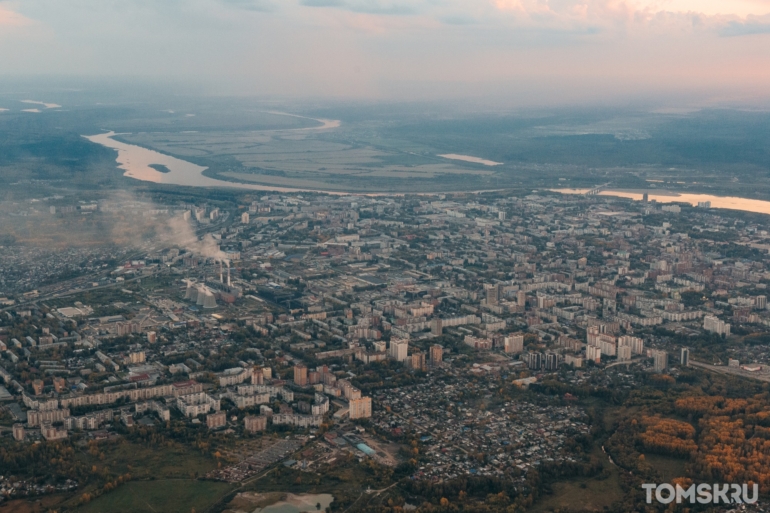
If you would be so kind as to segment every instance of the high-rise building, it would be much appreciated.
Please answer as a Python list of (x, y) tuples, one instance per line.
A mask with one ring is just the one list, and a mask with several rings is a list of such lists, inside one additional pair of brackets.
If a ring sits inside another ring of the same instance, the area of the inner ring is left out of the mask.
[(349, 403), (349, 419), (369, 418), (372, 414), (372, 402), (371, 397), (364, 396), (359, 398), (350, 400)]
[(524, 291), (520, 290), (517, 293), (517, 303), (519, 307), (526, 307), (526, 294)]
[(618, 361), (628, 361), (631, 359), (632, 351), (632, 347), (625, 345), (619, 345), (617, 349), (617, 357)]
[(434, 336), (438, 336), (442, 335), (443, 329), (443, 324), (442, 319), (438, 318), (434, 318), (431, 322), (431, 332)]
[(680, 359), (680, 364), (683, 366), (689, 366), (689, 349), (687, 348), (681, 348)]
[(294, 375), (293, 379), (295, 384), (299, 386), (307, 386), (308, 382), (308, 370), (305, 365), (300, 363), (294, 366)]
[(426, 370), (426, 364), (425, 353), (421, 352), (416, 352), (411, 355), (409, 359), (410, 364), (410, 368), (416, 370)]
[(512, 353), (514, 354), (523, 352), (524, 346), (524, 334), (513, 334), (505, 337), (504, 342), (504, 349), (506, 353)]
[(430, 347), (430, 361), (431, 365), (436, 365), (440, 364), (443, 360), (443, 346), (435, 344)]
[(586, 346), (586, 359), (593, 361), (598, 364), (601, 363), (601, 349), (598, 347), (588, 345), (590, 346)]
[(544, 366), (546, 371), (554, 371), (558, 370), (559, 356), (557, 353), (551, 352), (550, 351), (545, 353)]
[(644, 353), (644, 342), (642, 338), (624, 335), (618, 338), (618, 346), (627, 346), (631, 348), (631, 353), (638, 355)]
[(263, 370), (257, 366), (251, 368), (251, 384), (260, 385), (264, 383), (264, 379)]
[(763, 295), (759, 295), (754, 298), (755, 309), (756, 308), (762, 310), (767, 309), (767, 297)]
[(544, 354), (537, 352), (529, 352), (524, 354), (520, 357), (527, 365), (528, 369), (533, 370), (540, 370), (544, 363)]
[(497, 305), (499, 301), (499, 297), (500, 289), (498, 285), (488, 285), (486, 289), (486, 305)]
[(241, 216), (241, 223), (244, 224), (249, 224), (250, 220), (250, 217), (248, 212), (244, 212)]
[(653, 352), (654, 364), (654, 372), (663, 372), (668, 366), (668, 355), (666, 351), (658, 350)]
[(729, 336), (730, 334), (730, 324), (728, 324), (714, 316), (709, 315), (704, 317), (704, 330), (722, 335)]
[(406, 361), (408, 352), (408, 340), (406, 339), (393, 338), (390, 342), (390, 345), (388, 349), (388, 356), (393, 359), (397, 361), (402, 362)]
[(147, 339), (148, 343), (156, 343), (157, 339), (157, 335), (155, 331), (151, 331), (147, 332)]
[(17, 423), (13, 425), (13, 438), (17, 441), (23, 441), (25, 438), (25, 430), (23, 425), (19, 423)]

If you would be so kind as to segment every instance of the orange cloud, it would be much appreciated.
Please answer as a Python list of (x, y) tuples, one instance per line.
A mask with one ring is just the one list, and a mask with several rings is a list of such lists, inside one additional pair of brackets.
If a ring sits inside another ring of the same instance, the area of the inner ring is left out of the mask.
[(31, 20), (18, 13), (4, 7), (0, 4), (0, 26), (7, 27), (14, 27), (25, 26), (30, 24)]
[(738, 17), (759, 16), (770, 14), (770, 0), (563, 0), (559, 1), (547, 0), (490, 0), (497, 9), (536, 17), (547, 15), (556, 18), (566, 18), (575, 17), (583, 19), (590, 17), (600, 18), (620, 16), (624, 18), (647, 19), (663, 14), (698, 14), (708, 16), (727, 16)]

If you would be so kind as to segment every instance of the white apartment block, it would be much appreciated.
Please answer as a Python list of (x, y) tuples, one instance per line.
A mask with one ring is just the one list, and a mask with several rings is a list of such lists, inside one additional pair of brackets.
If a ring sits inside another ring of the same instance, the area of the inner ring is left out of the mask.
[(305, 415), (295, 414), (274, 414), (272, 417), (273, 424), (278, 425), (282, 424), (291, 425), (298, 427), (316, 427), (320, 426), (323, 420), (322, 416)]
[(519, 353), (523, 352), (524, 346), (524, 334), (516, 334), (505, 337), (504, 342), (504, 349), (506, 353)]
[(644, 342), (642, 338), (625, 335), (618, 338), (618, 347), (625, 346), (630, 347), (632, 354), (636, 355), (643, 354), (644, 350)]
[(707, 331), (719, 334), (720, 335), (724, 334), (726, 336), (730, 336), (730, 324), (728, 324), (714, 316), (711, 315), (704, 317), (704, 329)]
[(596, 363), (600, 363), (601, 359), (601, 349), (598, 347), (590, 345), (586, 347), (586, 356), (587, 360), (591, 360)]
[(393, 359), (397, 361), (402, 362), (406, 361), (408, 353), (408, 340), (404, 339), (397, 339), (391, 339), (388, 351), (388, 356)]
[(208, 413), (211, 411), (220, 411), (220, 400), (213, 398), (204, 392), (199, 392), (178, 397), (176, 406), (187, 418), (193, 418), (199, 415)]

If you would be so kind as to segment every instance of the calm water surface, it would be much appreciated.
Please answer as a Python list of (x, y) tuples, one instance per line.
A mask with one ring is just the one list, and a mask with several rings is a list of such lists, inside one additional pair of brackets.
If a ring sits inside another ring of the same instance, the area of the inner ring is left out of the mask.
[[(721, 208), (766, 214), (770, 214), (770, 201), (757, 200), (738, 197), (720, 196), (670, 192), (663, 191), (659, 192), (648, 191), (648, 200), (655, 200), (659, 203), (671, 203), (675, 202), (686, 203), (696, 206), (700, 202), (711, 201), (711, 208)], [(639, 201), (643, 199), (643, 192), (633, 191), (603, 190), (598, 195), (628, 198)], [(568, 194), (583, 194), (590, 189), (553, 189), (553, 191)]]

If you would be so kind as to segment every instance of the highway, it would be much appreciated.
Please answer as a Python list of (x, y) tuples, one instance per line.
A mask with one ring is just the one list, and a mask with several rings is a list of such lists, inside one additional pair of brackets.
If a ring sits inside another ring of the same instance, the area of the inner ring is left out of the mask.
[(690, 360), (690, 365), (693, 367), (699, 368), (713, 372), (724, 374), (732, 375), (765, 382), (770, 382), (770, 373), (764, 370), (766, 366), (763, 366), (763, 371), (752, 372), (746, 371), (738, 367), (718, 366)]

